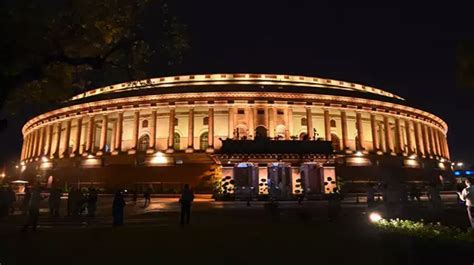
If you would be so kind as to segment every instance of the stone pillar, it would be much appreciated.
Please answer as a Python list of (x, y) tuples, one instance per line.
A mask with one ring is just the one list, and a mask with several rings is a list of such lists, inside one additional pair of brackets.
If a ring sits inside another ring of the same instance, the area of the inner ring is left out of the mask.
[(340, 112), (341, 116), (341, 120), (342, 138), (342, 147), (343, 151), (348, 151), (349, 146), (348, 143), (348, 135), (347, 122), (347, 118), (345, 110)]
[(268, 127), (269, 137), (273, 138), (276, 137), (275, 129), (276, 127), (276, 109), (273, 107), (271, 107), (267, 109), (268, 111)]
[(192, 153), (194, 150), (194, 109), (190, 108), (188, 114), (188, 147), (187, 145), (186, 153)]
[(309, 139), (313, 139), (314, 137), (313, 129), (312, 118), (312, 112), (310, 107), (307, 107), (306, 110), (307, 128), (307, 134)]
[(446, 157), (449, 161), (450, 157), (449, 146), (447, 136), (447, 134), (446, 134), (443, 139), (444, 139), (444, 143), (446, 152)]
[(436, 130), (437, 138), (439, 139), (437, 139), (440, 151), (440, 156), (442, 157), (446, 157), (445, 152), (445, 151), (443, 143), (443, 136), (440, 130)]
[(206, 152), (214, 152), (214, 110), (213, 108), (209, 108), (208, 113), (208, 119), (209, 117), (208, 126), (208, 147), (206, 150)]
[(165, 151), (168, 153), (173, 153), (174, 151), (174, 135), (175, 125), (174, 121), (175, 115), (175, 109), (173, 108), (170, 109), (169, 118), (169, 123), (168, 142), (168, 149)]
[(148, 153), (154, 153), (156, 148), (156, 144), (157, 118), (157, 111), (155, 110), (153, 110), (151, 114), (150, 133), (151, 133), (150, 137), (149, 146), (147, 152)]
[(61, 122), (58, 122), (57, 125), (57, 133), (56, 144), (54, 153), (54, 157), (60, 157), (60, 153), (61, 137), (62, 126)]
[(407, 142), (407, 149), (406, 151), (408, 155), (409, 155), (414, 153), (413, 148), (413, 143), (411, 131), (411, 122), (408, 120), (406, 120), (404, 121), (405, 125), (405, 131)]
[(68, 149), (69, 149), (70, 136), (71, 130), (71, 121), (70, 119), (66, 121), (65, 136), (65, 138), (63, 144), (63, 150), (64, 150), (62, 154), (60, 154), (61, 157), (65, 157), (69, 155)]
[(393, 144), (392, 140), (390, 124), (389, 125), (388, 117), (386, 116), (383, 117), (384, 123), (385, 139), (385, 143), (386, 147), (385, 148), (387, 153), (392, 153), (393, 151)]
[(365, 150), (364, 141), (363, 125), (362, 120), (362, 116), (360, 112), (357, 112), (356, 115), (356, 123), (357, 133), (358, 139), (357, 150), (361, 150), (359, 151)]
[(73, 152), (72, 152), (71, 156), (78, 156), (80, 153), (81, 140), (82, 128), (82, 117), (79, 117), (77, 120), (76, 134), (74, 137), (75, 141), (74, 142)]
[(331, 141), (331, 132), (330, 119), (329, 110), (324, 110), (324, 122), (325, 136), (325, 140), (327, 141)]
[(427, 127), (427, 132), (428, 140), (430, 148), (430, 155), (435, 156), (436, 154), (435, 146), (434, 143), (434, 139), (431, 126), (428, 126), (427, 124), (426, 129)]
[(119, 112), (118, 115), (116, 123), (117, 128), (116, 128), (114, 152), (113, 151), (112, 155), (116, 155), (121, 153), (122, 149), (122, 138), (123, 124), (123, 120), (124, 112)]
[(32, 140), (31, 156), (32, 158), (36, 157), (37, 141), (37, 131), (38, 133), (37, 129), (33, 129), (32, 132), (32, 136), (33, 142)]
[(132, 134), (132, 146), (130, 150), (128, 150), (128, 154), (135, 154), (137, 151), (138, 144), (139, 130), (140, 113), (137, 109), (134, 113), (133, 121)]
[(289, 123), (288, 116), (288, 108), (284, 108), (283, 111), (284, 114), (283, 117), (285, 128), (285, 140), (290, 140), (290, 136), (288, 126), (288, 121)]
[(51, 156), (51, 147), (52, 143), (53, 127), (50, 123), (47, 127), (46, 134), (46, 140), (45, 147), (44, 156)]
[(93, 142), (95, 127), (95, 117), (90, 115), (89, 120), (87, 132), (86, 151), (85, 153), (84, 151), (84, 155), (88, 155), (92, 154), (93, 148)]
[(25, 159), (29, 158), (29, 148), (30, 140), (31, 138), (29, 134), (25, 134), (24, 139), (24, 152), (22, 160), (27, 160)]
[(40, 157), (42, 156), (44, 141), (44, 131), (45, 127), (44, 126), (39, 129), (39, 133), (38, 148), (36, 154), (36, 156)]
[(376, 122), (376, 118), (375, 114), (371, 114), (370, 116), (371, 126), (372, 139), (373, 151), (376, 152), (379, 150), (379, 139), (377, 134), (377, 130), (376, 126), (377, 126)]
[(426, 125), (422, 124), (421, 125), (421, 129), (423, 141), (423, 145), (424, 155), (429, 157), (431, 152), (429, 147), (429, 143), (427, 130)]
[(430, 129), (433, 141), (434, 151), (435, 155), (438, 156), (440, 155), (440, 152), (438, 146), (438, 141), (437, 137), (436, 130), (434, 127), (430, 127)]
[(249, 132), (248, 138), (250, 138), (251, 135), (253, 139), (254, 137), (255, 139), (255, 124), (256, 122), (254, 113), (255, 109), (253, 108), (249, 108), (248, 110), (248, 114), (246, 111), (246, 116)]
[(413, 123), (414, 127), (415, 143), (415, 144), (418, 156), (419, 155), (424, 155), (423, 140), (420, 134), (420, 126), (419, 122), (415, 122)]
[(234, 134), (235, 127), (234, 129), (234, 108), (232, 107), (231, 106), (228, 110), (228, 138), (233, 139), (234, 139), (235, 135)]
[(287, 127), (288, 135), (289, 135), (288, 139), (292, 139), (290, 138), (292, 137), (294, 132), (293, 131), (293, 109), (289, 107), (287, 110), (287, 116), (288, 124), (286, 125)]
[(29, 141), (28, 146), (29, 144), (28, 151), (28, 157), (29, 159), (33, 157), (34, 141), (34, 132), (32, 129), (29, 134)]
[(100, 137), (99, 146), (99, 150), (97, 153), (97, 155), (101, 155), (105, 154), (106, 150), (107, 139), (108, 125), (108, 115), (106, 114), (104, 114), (102, 118), (101, 130)]
[(401, 130), (400, 122), (399, 118), (395, 118), (395, 132), (396, 148), (396, 153), (398, 154), (402, 154), (404, 150), (403, 149), (402, 143)]
[(111, 140), (110, 149), (110, 153), (113, 154), (116, 152), (116, 145), (117, 127), (117, 120), (113, 120), (112, 123)]
[(23, 136), (23, 139), (21, 152), (20, 157), (20, 161), (23, 161), (25, 156), (26, 144), (25, 146), (26, 142), (26, 136)]

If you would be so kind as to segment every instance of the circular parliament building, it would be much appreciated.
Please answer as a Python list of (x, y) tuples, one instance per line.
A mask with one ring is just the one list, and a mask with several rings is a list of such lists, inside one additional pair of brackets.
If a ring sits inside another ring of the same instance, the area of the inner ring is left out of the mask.
[(383, 183), (389, 185), (448, 183), (452, 181), (446, 123), (435, 115), (408, 105), (403, 98), (377, 88), (343, 81), (315, 77), (272, 74), (201, 74), (155, 78), (113, 85), (88, 91), (72, 98), (59, 108), (32, 118), (23, 126), (22, 179), (29, 181), (65, 186), (97, 187), (109, 190), (124, 188), (141, 190), (150, 188), (159, 193), (176, 191), (187, 182), (197, 191), (210, 192), (217, 181), (226, 192), (238, 194), (247, 191), (256, 194), (266, 194), (277, 189), (279, 196), (288, 197), (299, 194), (322, 194), (330, 192), (338, 183), (344, 183), (344, 189), (355, 191), (360, 190), (368, 183)]

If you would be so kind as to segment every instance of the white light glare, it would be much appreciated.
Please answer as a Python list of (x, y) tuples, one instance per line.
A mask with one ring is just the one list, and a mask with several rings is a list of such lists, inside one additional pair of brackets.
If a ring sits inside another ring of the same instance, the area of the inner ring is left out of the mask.
[(380, 221), (381, 219), (382, 221), (382, 217), (379, 213), (375, 212), (371, 212), (373, 213), (370, 213), (369, 218), (372, 223), (375, 223)]

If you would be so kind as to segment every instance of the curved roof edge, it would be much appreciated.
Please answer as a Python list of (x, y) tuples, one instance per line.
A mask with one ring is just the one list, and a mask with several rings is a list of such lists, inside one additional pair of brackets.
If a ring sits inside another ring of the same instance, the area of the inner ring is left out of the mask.
[(373, 87), (344, 81), (314, 77), (277, 74), (260, 74), (238, 73), (222, 73), (220, 74), (206, 74), (186, 75), (161, 77), (146, 79), (121, 83), (104, 87), (93, 89), (77, 95), (71, 98), (72, 101), (89, 97), (105, 94), (135, 90), (163, 87), (197, 86), (212, 85), (246, 84), (263, 85), (275, 85), (298, 86), (314, 87), (341, 90), (347, 90), (356, 92), (376, 94), (390, 98), (394, 98), (400, 100), (404, 100), (401, 96)]

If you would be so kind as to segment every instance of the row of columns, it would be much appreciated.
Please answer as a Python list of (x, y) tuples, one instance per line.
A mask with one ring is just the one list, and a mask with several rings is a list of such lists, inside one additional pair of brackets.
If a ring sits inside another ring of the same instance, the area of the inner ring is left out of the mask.
[[(449, 150), (445, 136), (441, 131), (423, 123), (395, 118), (394, 131), (395, 140), (393, 138), (388, 116), (384, 116), (381, 123), (376, 120), (375, 114), (371, 114), (370, 121), (373, 150), (378, 152), (416, 154), (423, 156), (437, 156), (449, 158)], [(75, 156), (80, 154), (80, 142), (84, 117), (78, 117), (77, 122), (77, 128), (74, 138), (73, 150), (69, 150), (69, 144), (71, 136), (71, 119), (65, 122), (65, 132), (62, 140), (62, 132), (63, 121), (47, 125), (33, 131), (25, 136), (21, 157), (22, 160), (35, 157), (46, 156), (54, 157)], [(111, 145), (109, 150), (105, 150), (108, 131), (109, 118), (108, 114), (102, 115), (98, 155), (102, 155), (107, 151), (117, 155), (122, 149), (123, 120), (124, 112), (119, 112), (112, 126)], [(86, 132), (85, 147), (82, 154), (87, 155), (92, 154), (94, 145), (95, 121), (97, 115), (90, 115)], [(356, 150), (365, 151), (369, 149), (364, 140), (364, 131), (361, 111), (356, 113)], [(140, 112), (136, 110), (133, 115), (132, 147), (127, 152), (131, 154), (136, 152), (139, 138)], [(347, 115), (344, 109), (340, 113), (342, 151), (349, 151)], [(165, 152), (174, 153), (175, 121), (175, 109), (171, 108), (169, 114), (168, 147)], [(194, 152), (194, 109), (190, 109), (188, 113), (188, 135), (186, 153)], [(156, 146), (157, 111), (153, 109), (151, 113), (150, 132), (150, 138), (148, 152), (155, 152)], [(208, 108), (208, 152), (213, 152), (214, 142), (214, 108)], [(276, 108), (271, 108), (265, 112), (265, 120), (270, 129), (268, 130), (270, 137), (275, 137), (273, 130), (276, 126)], [(325, 109), (323, 114), (324, 120), (324, 133), (325, 139), (331, 141), (331, 118), (329, 110)], [(312, 108), (306, 107), (307, 132), (309, 137), (314, 138), (312, 115)], [(229, 138), (236, 125), (234, 108), (229, 108)], [(255, 127), (257, 119), (256, 111), (252, 109), (247, 118), (252, 122), (248, 126)], [(292, 125), (292, 110), (290, 107), (284, 117), (287, 127)], [(405, 129), (406, 150), (403, 145), (401, 124), (403, 121)], [(51, 150), (53, 143), (53, 126), (58, 133), (56, 138), (55, 149)], [(287, 140), (290, 134), (287, 129), (285, 133)], [(65, 151), (61, 154), (59, 153), (61, 149)]]
[[(63, 123), (61, 122), (44, 126), (37, 129), (25, 136), (21, 154), (21, 160), (37, 157), (55, 157), (76, 156), (80, 154), (80, 146), (82, 130), (83, 117), (77, 118), (77, 129), (74, 138), (74, 144), (72, 150), (69, 150), (69, 144), (71, 136), (71, 120), (66, 121), (64, 136), (62, 138), (62, 129)], [(115, 155), (121, 152), (122, 148), (123, 122), (124, 112), (119, 112), (115, 121), (112, 126), (112, 130), (110, 152)], [(90, 115), (88, 125), (86, 131), (85, 147), (82, 153), (83, 156), (93, 154), (95, 126), (96, 115)], [(99, 149), (96, 154), (101, 155), (105, 154), (108, 134), (109, 117), (106, 113), (101, 120), (101, 129), (99, 137)], [(136, 153), (138, 145), (140, 122), (140, 111), (135, 111), (133, 115), (132, 140), (132, 147), (127, 151), (130, 155)], [(154, 152), (156, 148), (157, 111), (153, 110), (151, 114), (151, 121), (149, 126), (150, 132), (150, 138), (147, 152)], [(208, 145), (207, 152), (214, 152), (214, 108), (208, 108)], [(168, 147), (166, 152), (170, 153), (174, 152), (175, 109), (171, 108), (169, 116), (169, 126)], [(194, 110), (190, 109), (188, 122), (188, 147), (185, 152), (193, 152), (194, 140)], [(53, 143), (53, 130), (55, 126), (57, 133), (55, 140), (54, 150), (51, 150)], [(61, 154), (60, 150), (65, 150)]]

